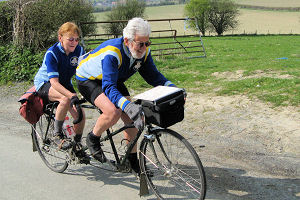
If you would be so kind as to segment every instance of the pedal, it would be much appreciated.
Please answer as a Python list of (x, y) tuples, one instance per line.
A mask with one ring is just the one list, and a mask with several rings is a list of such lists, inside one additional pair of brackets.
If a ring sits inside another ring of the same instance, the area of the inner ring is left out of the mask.
[(85, 157), (81, 159), (79, 159), (79, 163), (82, 164), (86, 164), (86, 165), (90, 164), (91, 159), (89, 157)]
[(75, 148), (73, 148), (73, 152), (78, 160), (78, 163), (81, 164), (90, 164), (91, 159), (92, 159), (85, 151), (85, 147), (82, 147), (82, 148), (78, 150)]

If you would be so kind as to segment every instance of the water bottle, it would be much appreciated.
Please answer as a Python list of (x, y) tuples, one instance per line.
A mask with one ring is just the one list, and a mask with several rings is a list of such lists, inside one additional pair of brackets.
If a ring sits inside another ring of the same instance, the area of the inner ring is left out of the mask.
[(71, 138), (75, 136), (75, 131), (74, 131), (72, 123), (71, 123), (69, 118), (67, 114), (66, 116), (63, 124), (63, 128), (65, 135), (69, 138)]

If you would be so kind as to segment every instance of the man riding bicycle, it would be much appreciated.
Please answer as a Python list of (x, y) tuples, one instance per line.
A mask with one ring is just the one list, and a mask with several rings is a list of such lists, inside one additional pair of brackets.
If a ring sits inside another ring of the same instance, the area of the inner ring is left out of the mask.
[[(144, 124), (142, 109), (140, 105), (137, 105), (130, 101), (130, 95), (124, 83), (129, 78), (138, 71), (147, 83), (153, 86), (163, 85), (166, 86), (176, 86), (164, 77), (157, 69), (152, 59), (149, 47), (151, 43), (149, 37), (151, 31), (149, 23), (141, 18), (132, 18), (123, 31), (123, 37), (109, 40), (101, 44), (94, 50), (88, 53), (82, 57), (76, 71), (76, 77), (79, 91), (84, 97), (88, 101), (99, 108), (103, 113), (99, 116), (93, 129), (87, 136), (87, 145), (94, 158), (101, 162), (105, 162), (106, 159), (101, 148), (99, 139), (102, 133), (107, 129), (114, 125), (121, 118), (125, 124), (129, 124), (133, 121), (136, 128), (126, 129), (124, 132), (124, 137), (128, 142), (133, 140), (139, 130), (143, 130)], [(135, 146), (129, 156), (129, 161), (133, 170), (139, 174), (139, 165), (137, 157), (137, 147)]]
[[(67, 149), (71, 146), (68, 142), (63, 140), (64, 137), (62, 131), (63, 123), (68, 111), (70, 112), (74, 119), (78, 119), (78, 114), (74, 105), (80, 102), (73, 87), (71, 80), (76, 71), (79, 56), (84, 55), (84, 50), (78, 43), (79, 41), (80, 31), (77, 25), (71, 22), (65, 22), (58, 30), (58, 42), (48, 49), (44, 57), (43, 64), (35, 76), (34, 80), (34, 84), (38, 93), (46, 103), (57, 101), (59, 102), (55, 113), (54, 132), (54, 142), (63, 149)], [(76, 143), (80, 144), (84, 126), (85, 124), (84, 113), (83, 115), (83, 120), (79, 123), (74, 125), (74, 130), (76, 134), (74, 138)]]

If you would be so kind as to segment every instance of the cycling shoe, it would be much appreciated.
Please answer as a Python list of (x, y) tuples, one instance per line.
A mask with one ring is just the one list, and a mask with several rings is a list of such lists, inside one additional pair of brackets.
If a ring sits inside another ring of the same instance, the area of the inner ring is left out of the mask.
[(96, 136), (91, 132), (87, 135), (86, 142), (86, 143), (91, 154), (94, 158), (102, 163), (106, 162), (107, 159), (106, 158), (102, 150), (100, 142), (100, 138)]
[(71, 142), (65, 139), (64, 138), (63, 133), (57, 132), (59, 133), (55, 133), (52, 139), (53, 142), (57, 145), (59, 149), (66, 150), (72, 147), (72, 146)]

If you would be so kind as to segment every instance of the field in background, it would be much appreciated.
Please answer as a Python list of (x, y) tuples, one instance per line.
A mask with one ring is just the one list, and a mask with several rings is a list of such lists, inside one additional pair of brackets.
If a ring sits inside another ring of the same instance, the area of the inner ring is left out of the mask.
[[(234, 94), (244, 95), (251, 98), (258, 98), (275, 106), (284, 105), (300, 106), (300, 71), (299, 67), (300, 59), (300, 36), (235, 36), (213, 37), (204, 37), (203, 39), (207, 54), (207, 58), (189, 59), (184, 59), (184, 55), (178, 55), (166, 58), (162, 57), (155, 57), (155, 62), (160, 71), (169, 79), (173, 81), (180, 87), (184, 87), (190, 92), (192, 91), (198, 93), (218, 95), (236, 95)], [(135, 75), (126, 82), (129, 86), (135, 90), (145, 89), (150, 86), (138, 75)]]
[(288, 12), (272, 11), (252, 10), (244, 9), (240, 9), (240, 16), (238, 17), (239, 25), (236, 30), (226, 32), (225, 34), (233, 34), (231, 33), (238, 34), (244, 33), (250, 34), (254, 33), (263, 34), (300, 34), (300, 12)]
[[(225, 34), (260, 34), (300, 34), (300, 12), (274, 11), (253, 10), (249, 9), (240, 9), (240, 16), (238, 17), (239, 25), (235, 30), (226, 32)], [(184, 11), (184, 5), (169, 5), (171, 6), (148, 7), (146, 9), (146, 18), (150, 19), (183, 18), (184, 18), (183, 9)], [(176, 22), (169, 23), (167, 22), (151, 22), (152, 30), (170, 29), (170, 26), (178, 31), (178, 35), (189, 34), (196, 32), (190, 29), (189, 29), (183, 21)], [(282, 6), (283, 4), (281, 0), (264, 0), (260, 1), (256, 0), (252, 1), (248, 0), (237, 0), (237, 3), (243, 3), (247, 4), (252, 2), (251, 6), (252, 5), (275, 6)], [(300, 6), (300, 1), (296, 0), (286, 0), (284, 5), (288, 7), (295, 7)], [(103, 13), (95, 13), (97, 21), (103, 21), (107, 20), (105, 17), (105, 12)], [(103, 32), (103, 28), (99, 27), (98, 32)], [(213, 33), (207, 32), (207, 35), (212, 35)]]
[[(150, 7), (146, 7), (145, 16), (146, 19), (167, 19), (180, 18), (184, 18), (183, 12), (184, 8), (184, 5), (173, 5), (169, 6), (164, 6)], [(152, 31), (170, 29), (175, 29), (180, 33), (177, 33), (181, 35), (186, 34), (193, 34), (197, 33), (196, 31), (189, 29), (185, 30), (185, 25), (184, 21), (180, 21), (174, 22), (174, 21), (170, 23), (168, 22), (150, 22), (152, 29)], [(105, 16), (107, 12), (102, 12), (104, 13), (95, 13), (96, 19), (96, 21), (103, 21), (108, 20)], [(99, 25), (98, 28), (97, 32), (103, 32), (103, 30)], [(165, 35), (167, 34), (163, 34), (161, 35)]]
[[(206, 59), (184, 59), (184, 55), (177, 55), (170, 58), (158, 57), (154, 58), (158, 67), (170, 80), (174, 80), (179, 87), (184, 87), (189, 91), (221, 95), (233, 95), (237, 94), (244, 95), (251, 98), (256, 98), (275, 106), (289, 105), (300, 106), (300, 83), (299, 79), (300, 75), (299, 67), (300, 59), (300, 36), (275, 36), (245, 36), (203, 37), (203, 40), (207, 55)], [(226, 32), (225, 34), (300, 34), (300, 12), (274, 11), (270, 11), (247, 9), (240, 9), (239, 24), (237, 30)], [(183, 18), (184, 5), (171, 5), (173, 6), (146, 7), (146, 19)], [(151, 22), (152, 30), (172, 29), (177, 29), (180, 35), (196, 32), (189, 30), (185, 30), (186, 27), (184, 21), (170, 23), (166, 22)], [(142, 80), (140, 76), (133, 76), (128, 82), (131, 88), (137, 91), (146, 89), (149, 85)], [(260, 6), (283, 6), (280, 1), (262, 0)], [(286, 0), (286, 7), (299, 6), (300, 1)], [(106, 13), (96, 13), (97, 21), (101, 21), (108, 20), (103, 17)], [(260, 1), (251, 1), (253, 6)], [(243, 0), (238, 0), (239, 4)], [(250, 1), (244, 1), (245, 4)], [(151, 49), (156, 47), (152, 46)]]
[(236, 3), (241, 4), (257, 6), (275, 7), (300, 7), (300, 1), (298, 0), (234, 0)]

